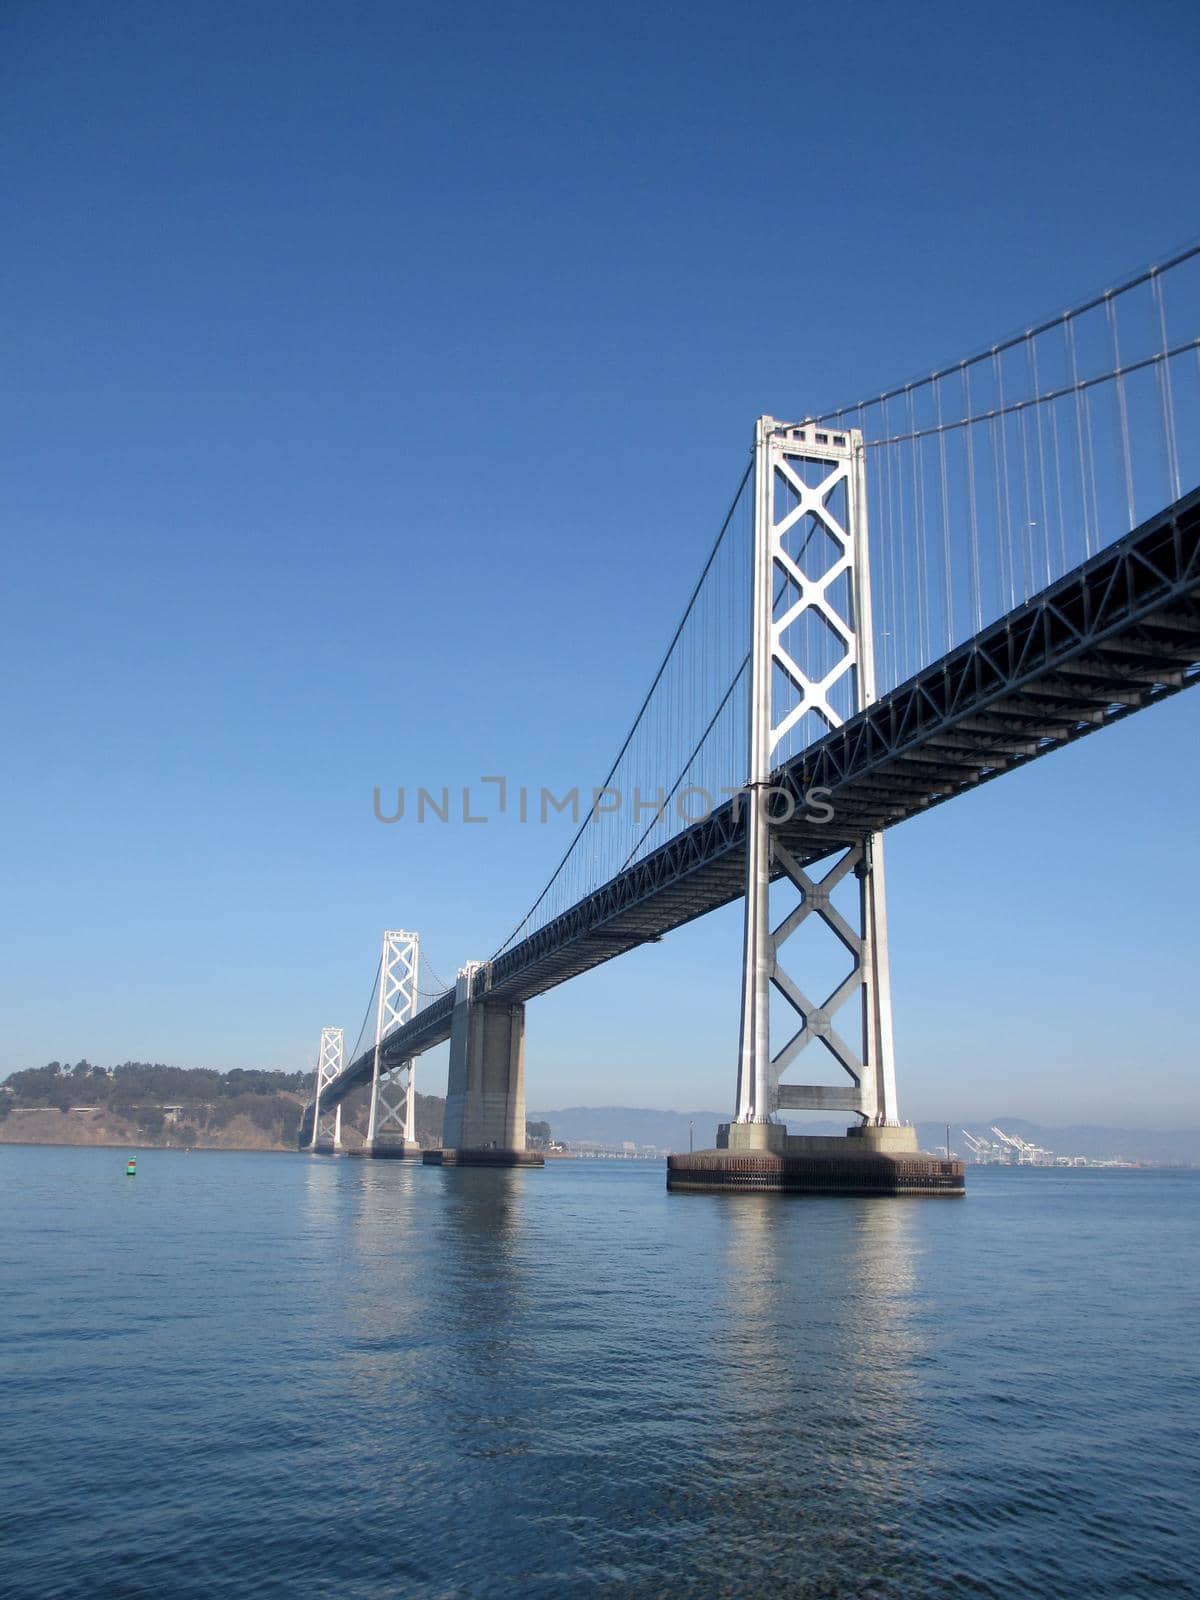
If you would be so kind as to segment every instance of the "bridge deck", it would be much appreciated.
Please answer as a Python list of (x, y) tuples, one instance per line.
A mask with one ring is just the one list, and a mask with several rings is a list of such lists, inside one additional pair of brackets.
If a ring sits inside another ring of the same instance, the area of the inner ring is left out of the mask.
[[(1181, 690), (1200, 678), (1200, 493), (1197, 489), (928, 667), (795, 757), (775, 778), (799, 803), (804, 790), (828, 789), (835, 817), (823, 827), (800, 812), (777, 835), (803, 864), (951, 799)], [(737, 898), (744, 889), (744, 820), (733, 800), (630, 867), (475, 974), (475, 996), (521, 1002)], [(453, 994), (435, 1000), (387, 1039), (384, 1054), (390, 1062), (418, 1054), (449, 1038)], [(371, 1076), (372, 1051), (348, 1065), (322, 1098), (331, 1105)]]

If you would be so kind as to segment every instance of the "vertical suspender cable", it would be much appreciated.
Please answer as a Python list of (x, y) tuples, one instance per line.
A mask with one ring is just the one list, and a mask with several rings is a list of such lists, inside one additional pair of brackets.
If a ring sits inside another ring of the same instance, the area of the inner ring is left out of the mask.
[(947, 651), (953, 646), (953, 598), (948, 475), (941, 391), (941, 381), (939, 377), (934, 384), (935, 405), (939, 461), (941, 516), (943, 552), (946, 637)]
[(922, 555), (923, 581), (921, 587), (922, 631), (922, 666), (932, 659), (933, 651), (932, 643), (934, 630), (933, 613), (934, 585), (932, 569), (933, 557), (928, 531), (928, 518), (926, 502), (926, 479), (925, 442), (923, 438), (917, 441), (918, 491), (918, 514)]
[(1089, 469), (1089, 480), (1091, 500), (1091, 525), (1095, 533), (1096, 547), (1100, 549), (1101, 539), (1101, 528), (1095, 457), (1094, 430), (1089, 389), (1083, 392), (1083, 411), (1087, 426), (1086, 443), (1086, 457)]
[[(962, 431), (965, 443), (969, 510), (970, 541), (969, 550), (974, 607), (975, 632), (982, 628), (982, 591), (980, 567), (976, 481), (974, 453), (974, 429), (969, 423)], [(972, 414), (971, 390), (969, 368), (965, 362), (961, 366), (964, 394), (964, 415), (969, 418)]]
[(1080, 490), (1081, 518), (1084, 530), (1085, 553), (1090, 556), (1093, 552), (1087, 485), (1084, 434), (1083, 394), (1079, 386), (1078, 364), (1073, 319), (1068, 317), (1064, 324), (1064, 334), (1068, 350), (1070, 371), (1074, 390)]
[(909, 428), (912, 493), (914, 562), (916, 585), (916, 648), (919, 658), (914, 667), (925, 666), (928, 657), (925, 633), (926, 597), (928, 578), (924, 560), (923, 497), (920, 491), (918, 471), (918, 443), (916, 433), (912, 386), (906, 386), (906, 410)]
[(1048, 585), (1052, 577), (1050, 545), (1051, 534), (1048, 510), (1046, 471), (1043, 435), (1043, 408), (1040, 402), (1040, 384), (1036, 344), (1031, 330), (1026, 342), (1029, 357), (1034, 403), (1033, 409), (1037, 428), (1037, 444), (1041, 513), (1045, 560), (1045, 581)]
[(1005, 407), (1002, 361), (999, 351), (993, 350), (993, 363), (999, 414), (998, 420), (1003, 478), (1003, 509), (1004, 525), (1001, 542), (1008, 555), (1009, 601), (1010, 608), (1016, 605), (1016, 586), (1015, 577), (1016, 553), (1013, 547), (1012, 521)]
[(1066, 543), (1065, 515), (1057, 405), (1057, 400), (1049, 403), (1056, 487), (1056, 500), (1060, 561), (1060, 576), (1066, 572), (1068, 566)]
[(1116, 304), (1111, 294), (1104, 299), (1113, 355), (1113, 367), (1119, 420), (1125, 493), (1128, 519), (1127, 529), (1131, 530), (1136, 524), (1136, 519), (1128, 418), (1124, 382), (1122, 374)]
[(994, 412), (989, 419), (992, 453), (994, 524), (993, 538), (998, 562), (1000, 590), (998, 600), (998, 613), (1012, 607), (1005, 605), (1005, 594), (1008, 588), (1006, 559), (1007, 539), (1004, 533), (1000, 457), (998, 433), (999, 421)]
[(1173, 503), (1181, 497), (1181, 483), (1177, 445), (1170, 359), (1167, 355), (1168, 346), (1164, 300), (1159, 273), (1155, 271), (1151, 277), (1152, 291), (1158, 318), (1162, 359), (1155, 365), (1163, 416), (1170, 496)]
[[(890, 553), (889, 574), (891, 597), (889, 609), (892, 634), (893, 685), (904, 677), (907, 660), (907, 608), (904, 603), (903, 569), (906, 564), (903, 543), (903, 519), (894, 482), (895, 447), (884, 444), (885, 451)], [(889, 403), (885, 401), (882, 410), (884, 438), (891, 434)]]
[(1021, 451), (1021, 473), (1024, 529), (1021, 541), (1023, 578), (1022, 600), (1027, 599), (1032, 591), (1032, 570), (1033, 564), (1032, 531), (1034, 524), (1030, 494), (1030, 474), (1028, 454), (1028, 433), (1025, 407), (1017, 413)]

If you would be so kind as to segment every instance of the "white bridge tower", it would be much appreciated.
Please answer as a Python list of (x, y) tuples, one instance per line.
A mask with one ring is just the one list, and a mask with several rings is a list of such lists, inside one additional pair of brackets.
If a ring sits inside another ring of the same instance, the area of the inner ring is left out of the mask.
[(334, 1152), (341, 1150), (341, 1106), (340, 1101), (331, 1111), (322, 1113), (321, 1106), (323, 1091), (342, 1073), (344, 1057), (344, 1038), (342, 1028), (322, 1028), (316, 1073), (311, 1144), (311, 1150), (325, 1149)]
[[(730, 1149), (783, 1149), (784, 1130), (775, 1113), (801, 1109), (851, 1113), (861, 1126), (892, 1127), (898, 1125), (888, 962), (882, 839), (877, 833), (842, 850), (822, 876), (811, 875), (786, 848), (771, 820), (772, 770), (785, 753), (775, 754), (801, 718), (811, 710), (828, 731), (873, 701), (875, 694), (863, 441), (860, 433), (807, 423), (789, 426), (763, 416), (756, 429), (747, 853), (741, 1029), (736, 1121), (724, 1134)], [(851, 957), (851, 971), (817, 1004), (786, 969), (781, 956), (786, 942), (809, 917), (818, 918)], [(850, 1081), (843, 1086), (782, 1082), (783, 1075), (814, 1040), (833, 1056)], [(769, 883), (782, 875), (798, 891), (799, 903), (772, 928)], [(835, 1014), (857, 994), (862, 1007), (861, 1052), (838, 1031)], [(769, 1008), (772, 989), (790, 1006), (794, 1027), (772, 1052)], [(858, 881), (857, 914), (851, 921), (836, 908), (830, 896), (849, 873)], [(826, 554), (815, 562), (805, 555), (814, 538)], [(803, 646), (817, 636), (822, 649)]]
[(386, 1067), (382, 1059), (382, 1047), (389, 1034), (416, 1014), (419, 961), (419, 935), (401, 929), (384, 932), (381, 956), (375, 1042), (367, 1146), (373, 1156), (416, 1154), (415, 1115), (415, 1062), (410, 1058)]

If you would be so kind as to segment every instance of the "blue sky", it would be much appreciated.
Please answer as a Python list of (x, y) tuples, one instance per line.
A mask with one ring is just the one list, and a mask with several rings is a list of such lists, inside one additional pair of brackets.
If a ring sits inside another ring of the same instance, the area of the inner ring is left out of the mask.
[[(597, 782), (655, 664), (739, 472), (755, 417), (833, 404), (966, 353), (1194, 235), (1200, 135), (1179, 110), (1200, 39), (1196, 9), (1184, 3), (818, 8), (515, 5), (8, 3), (0, 14), (2, 187), (0, 525), (4, 539), (5, 819), (2, 1071), (56, 1057), (297, 1068), (311, 1063), (322, 1023), (358, 1031), (383, 926), (415, 926), (442, 975), (503, 939), (562, 848), (564, 828), (382, 827), (371, 818), (374, 785), (462, 783), (498, 770), (534, 783)], [(894, 832), (888, 853), (902, 1110), (914, 1117), (1022, 1113), (1046, 1121), (1200, 1122), (1192, 998), (1198, 704), (1186, 696)], [(733, 909), (532, 1003), (526, 1037), (530, 1104), (730, 1105), (733, 1093), (739, 920)]]

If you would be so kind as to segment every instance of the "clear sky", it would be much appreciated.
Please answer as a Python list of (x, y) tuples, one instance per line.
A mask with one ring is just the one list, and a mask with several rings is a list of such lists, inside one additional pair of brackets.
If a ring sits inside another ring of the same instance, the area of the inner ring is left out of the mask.
[[(834, 404), (966, 353), (1196, 234), (1200, 135), (1186, 111), (1200, 54), (1200, 12), (1188, 1), (825, 6), (316, 3), (262, 0), (8, 0), (0, 9), (3, 631), (6, 767), (0, 1072), (53, 1059), (307, 1067), (325, 1022), (358, 1031), (384, 926), (416, 927), (442, 976), (500, 943), (563, 848), (566, 827), (381, 827), (372, 817), (373, 786), (461, 784), (489, 772), (533, 783), (598, 782), (664, 644), (741, 467), (754, 419)], [(1200, 1124), (1194, 998), (1199, 697), (1185, 696), (893, 832), (889, 862), (902, 1111), (913, 1116), (1023, 1114), (1043, 1120)], [(527, 1039), (529, 1103), (729, 1107), (733, 1094), (739, 928), (734, 907), (530, 1004)], [(440, 1054), (420, 1082), (439, 1088)]]

